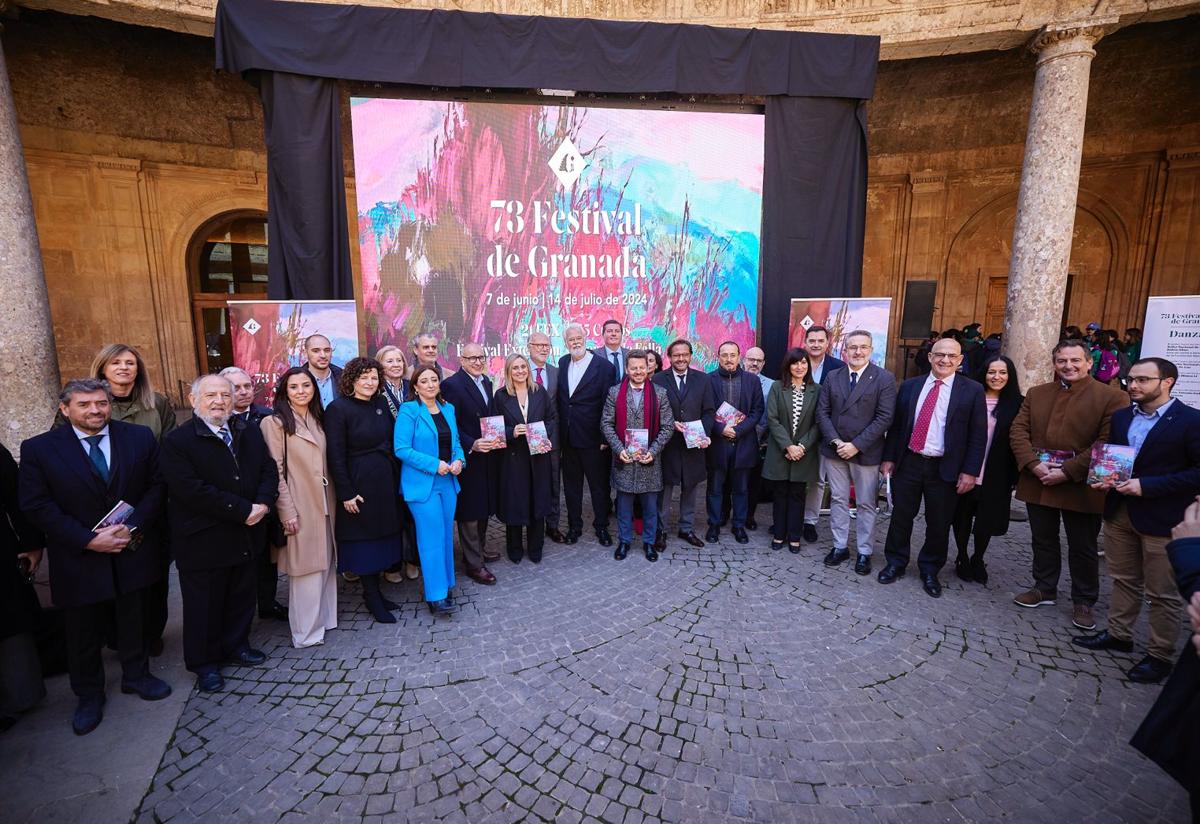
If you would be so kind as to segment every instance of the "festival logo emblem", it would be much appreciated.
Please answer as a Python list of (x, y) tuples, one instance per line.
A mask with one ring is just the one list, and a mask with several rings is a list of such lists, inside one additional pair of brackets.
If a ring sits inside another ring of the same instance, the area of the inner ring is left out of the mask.
[(566, 136), (548, 162), (550, 167), (564, 189), (570, 189), (578, 179), (586, 165), (586, 161), (580, 153), (569, 136)]

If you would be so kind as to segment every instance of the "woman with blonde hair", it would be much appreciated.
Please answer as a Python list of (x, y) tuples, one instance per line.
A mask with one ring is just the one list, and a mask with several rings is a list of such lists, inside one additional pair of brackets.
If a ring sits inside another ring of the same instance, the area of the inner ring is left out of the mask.
[(91, 369), (93, 377), (108, 381), (113, 398), (111, 406), (113, 420), (144, 425), (151, 429), (160, 443), (165, 435), (176, 427), (175, 411), (165, 396), (153, 390), (148, 371), (138, 350), (133, 346), (123, 343), (113, 343), (102, 348), (94, 358)]
[[(386, 345), (377, 350), (375, 358), (384, 369), (380, 387), (394, 423), (400, 407), (409, 397), (408, 365), (403, 349), (394, 345)], [(384, 580), (397, 585), (405, 579), (414, 580), (419, 576), (419, 556), (416, 546), (415, 526), (406, 502), (400, 496), (399, 501), (404, 521), (402, 554), (402, 562), (396, 564), (383, 573)]]

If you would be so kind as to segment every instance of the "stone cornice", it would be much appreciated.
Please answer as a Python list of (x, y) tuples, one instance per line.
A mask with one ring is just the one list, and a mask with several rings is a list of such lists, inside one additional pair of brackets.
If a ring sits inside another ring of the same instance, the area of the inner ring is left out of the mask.
[(1029, 49), (1039, 55), (1039, 62), (1069, 53), (1080, 51), (1094, 54), (1093, 47), (1095, 43), (1107, 34), (1117, 29), (1121, 22), (1116, 16), (1103, 18), (1091, 17), (1083, 20), (1054, 23), (1046, 26), (1030, 42)]

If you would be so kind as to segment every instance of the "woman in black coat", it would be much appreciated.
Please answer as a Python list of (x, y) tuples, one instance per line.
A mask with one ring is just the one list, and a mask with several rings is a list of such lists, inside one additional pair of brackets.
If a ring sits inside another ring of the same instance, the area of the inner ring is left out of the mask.
[(18, 467), (10, 452), (0, 444), (0, 585), (0, 733), (10, 728), (20, 714), (35, 705), (46, 695), (35, 637), (40, 610), (39, 601), (29, 580), (39, 564), (45, 540), (18, 508)]
[(379, 390), (383, 369), (375, 359), (357, 357), (346, 365), (339, 379), (340, 396), (324, 410), (328, 465), (343, 511), (336, 520), (335, 532), (338, 548), (338, 571), (356, 573), (362, 580), (365, 605), (378, 622), (389, 623), (397, 621), (390, 611), (399, 606), (383, 597), (380, 587), (380, 573), (400, 561), (402, 525), (397, 491), (399, 487), (399, 467), (392, 450), (393, 418)]
[[(953, 530), (958, 552), (954, 570), (960, 579), (986, 585), (988, 577), (983, 557), (991, 537), (1007, 534), (1012, 494), (1017, 481), (1018, 470), (1009, 440), (1010, 429), (1023, 401), (1014, 364), (1008, 357), (991, 353), (982, 364), (977, 378), (984, 386), (988, 417), (988, 438), (983, 469), (977, 486), (966, 494), (958, 497), (953, 523)], [(967, 547), (972, 534), (974, 538), (974, 552), (968, 560)]]
[(531, 454), (529, 443), (529, 424), (543, 422), (551, 442), (557, 442), (557, 415), (555, 406), (544, 389), (529, 381), (530, 369), (527, 359), (522, 354), (512, 354), (505, 360), (504, 385), (494, 395), (494, 412), (504, 417), (507, 447), (494, 453), (497, 469), (497, 517), (506, 524), (506, 548), (509, 559), (514, 563), (520, 562), (526, 550), (522, 540), (522, 529), (526, 531), (527, 552), (531, 562), (540, 563), (544, 546), (545, 518), (552, 510), (551, 463), (550, 453)]

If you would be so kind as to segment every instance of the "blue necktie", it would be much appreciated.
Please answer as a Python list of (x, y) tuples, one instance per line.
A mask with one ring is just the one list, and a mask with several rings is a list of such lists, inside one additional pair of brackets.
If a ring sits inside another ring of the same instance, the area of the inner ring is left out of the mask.
[(110, 478), (109, 469), (105, 456), (99, 445), (101, 441), (105, 436), (102, 433), (85, 437), (89, 445), (88, 455), (91, 462), (98, 472), (102, 480), (107, 484)]
[(851, 374), (850, 385), (852, 392), (856, 385), (858, 377), (858, 374), (852, 371)]
[(610, 357), (614, 366), (616, 373), (618, 381), (622, 378), (621, 367), (619, 361), (618, 353), (610, 352)]
[(232, 452), (232, 437), (229, 429), (225, 426), (221, 426), (218, 433), (225, 444)]

